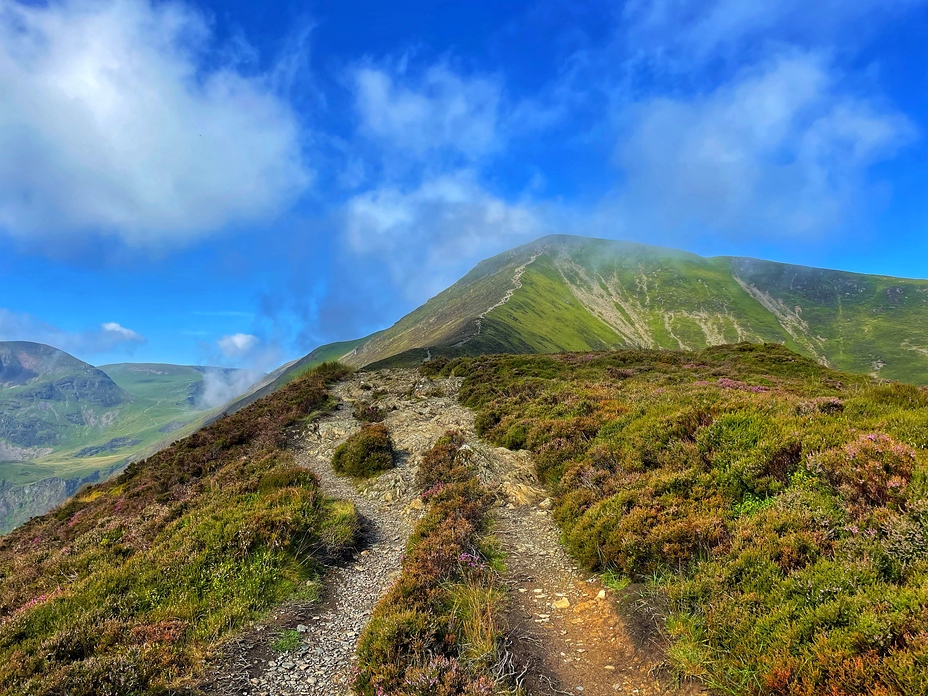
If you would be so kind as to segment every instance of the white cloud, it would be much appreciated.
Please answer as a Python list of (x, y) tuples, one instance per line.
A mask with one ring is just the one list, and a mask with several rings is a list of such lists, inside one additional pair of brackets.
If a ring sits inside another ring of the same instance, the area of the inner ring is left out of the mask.
[(67, 331), (43, 321), (31, 315), (0, 308), (0, 341), (29, 341), (50, 345), (83, 358), (115, 350), (130, 350), (137, 345), (147, 342), (144, 336), (115, 322), (102, 323), (99, 328), (75, 332)]
[(218, 368), (207, 368), (203, 374), (204, 389), (197, 399), (197, 407), (203, 409), (211, 409), (225, 404), (242, 394), (251, 386), (264, 376), (263, 372), (252, 370), (229, 370)]
[(500, 115), (501, 89), (497, 81), (484, 77), (462, 77), (443, 64), (430, 66), (419, 78), (411, 78), (404, 69), (394, 71), (368, 66), (355, 70), (353, 75), (356, 105), (361, 121), (362, 132), (380, 142), (418, 157), (433, 155), (442, 151), (453, 152), (470, 159), (476, 159), (489, 153), (499, 147), (498, 134)]
[(695, 62), (720, 54), (730, 54), (741, 49), (752, 50), (772, 43), (797, 45), (834, 42), (837, 38), (847, 45), (849, 38), (858, 39), (883, 20), (893, 17), (913, 7), (924, 4), (925, 0), (781, 0), (775, 2), (754, 2), (743, 0), (630, 0), (623, 9), (621, 24), (627, 42), (633, 49), (680, 60), (683, 67), (691, 68)]
[(71, 238), (85, 233), (115, 235), (131, 247), (175, 246), (230, 225), (277, 215), (307, 187), (312, 176), (302, 159), (300, 127), (294, 112), (273, 90), (274, 76), (245, 76), (235, 65), (210, 67), (208, 60), (212, 39), (208, 25), (196, 11), (178, 2), (152, 3), (148, 0), (66, 0), (40, 5), (0, 0), (0, 181), (0, 230), (19, 238)]
[(245, 357), (255, 349), (260, 342), (259, 337), (249, 334), (238, 333), (224, 336), (217, 341), (217, 345), (225, 357), (232, 359), (236, 359)]
[(103, 331), (113, 335), (121, 342), (144, 342), (145, 339), (135, 331), (128, 329), (115, 322), (108, 322), (101, 325)]
[(689, 100), (656, 98), (632, 106), (624, 113), (624, 129), (616, 156), (625, 176), (625, 188), (618, 208), (631, 224), (659, 227), (703, 227), (747, 235), (794, 235), (823, 233), (841, 223), (866, 189), (866, 168), (889, 156), (914, 137), (914, 129), (904, 117), (864, 100), (840, 94), (827, 63), (815, 55), (800, 53), (777, 58), (704, 95)]
[(470, 171), (434, 177), (409, 191), (387, 185), (352, 198), (347, 204), (345, 214), (345, 230), (347, 241), (354, 252), (374, 258), (389, 267), (392, 279), (412, 299), (422, 300), (442, 289), (476, 261), (488, 255), (545, 234), (549, 229), (541, 211), (529, 203), (509, 203), (485, 190)]

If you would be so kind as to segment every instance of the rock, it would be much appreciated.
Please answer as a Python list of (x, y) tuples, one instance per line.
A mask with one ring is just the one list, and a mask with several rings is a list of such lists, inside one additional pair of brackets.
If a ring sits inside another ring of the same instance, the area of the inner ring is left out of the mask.
[(559, 609), (566, 609), (570, 607), (570, 601), (566, 597), (555, 600), (553, 604), (554, 608)]
[(537, 506), (543, 510), (550, 510), (553, 506), (553, 502), (551, 498), (546, 498)]
[(596, 597), (597, 600), (602, 601), (606, 599), (606, 592), (603, 588), (603, 590), (600, 590)]
[(300, 633), (306, 633), (308, 630), (308, 626), (307, 626), (303, 624), (298, 624), (296, 628), (297, 632)]

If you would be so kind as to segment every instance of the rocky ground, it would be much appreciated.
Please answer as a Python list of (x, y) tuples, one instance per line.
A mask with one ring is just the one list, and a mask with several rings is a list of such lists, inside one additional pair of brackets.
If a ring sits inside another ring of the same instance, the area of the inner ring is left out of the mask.
[[(472, 414), (457, 403), (457, 379), (427, 380), (413, 370), (386, 370), (373, 373), (357, 373), (332, 389), (341, 403), (335, 412), (308, 428), (300, 444), (300, 462), (315, 471), (328, 495), (353, 501), (365, 524), (365, 541), (358, 555), (328, 573), (321, 603), (290, 603), (226, 646), (205, 689), (209, 693), (248, 696), (341, 696), (347, 693), (356, 642), (376, 603), (399, 572), (400, 561), (410, 529), (422, 511), (413, 483), (419, 455), (449, 428), (465, 432), (483, 478), (499, 495), (496, 532), (507, 558), (510, 599), (507, 618), (513, 639), (510, 648), (513, 666), (528, 694), (542, 696), (565, 693), (586, 695), (696, 693), (669, 687), (656, 675), (660, 650), (649, 649), (648, 636), (632, 630), (617, 609), (616, 597), (596, 579), (579, 571), (562, 549), (549, 511), (550, 502), (535, 483), (529, 455), (487, 446), (474, 434)], [(362, 484), (335, 475), (329, 463), (335, 447), (362, 425), (352, 417), (353, 403), (359, 400), (375, 403), (382, 409), (399, 454), (396, 468)], [(282, 652), (280, 638), (289, 632), (292, 645)]]

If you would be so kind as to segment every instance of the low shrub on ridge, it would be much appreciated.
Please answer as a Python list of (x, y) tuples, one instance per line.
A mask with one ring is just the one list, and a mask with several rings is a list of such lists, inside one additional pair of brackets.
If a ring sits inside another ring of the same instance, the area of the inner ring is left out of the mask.
[(393, 467), (394, 463), (394, 446), (387, 427), (382, 422), (363, 426), (361, 430), (350, 436), (345, 442), (338, 446), (333, 454), (332, 465), (336, 473), (359, 478), (367, 478)]
[(400, 577), (378, 604), (359, 641), (357, 670), (352, 683), (355, 693), (365, 696), (487, 696), (512, 693), (496, 669), (503, 639), (497, 620), (504, 592), (495, 565), (496, 554), (488, 535), (488, 516), (492, 498), (470, 469), (469, 449), (462, 449), (464, 439), (459, 433), (449, 432), (421, 457), (419, 484), (428, 488), (421, 494), (429, 509), (416, 526), (408, 542)]
[(645, 582), (665, 612), (668, 663), (679, 676), (697, 678), (719, 693), (747, 696), (843, 696), (928, 694), (928, 389), (877, 382), (868, 377), (835, 372), (778, 345), (737, 344), (692, 353), (636, 350), (609, 353), (459, 358), (442, 366), (441, 373), (462, 376), (461, 402), (476, 409), (479, 430), (496, 444), (532, 450), (540, 478), (552, 488), (556, 501), (554, 513), (569, 551), (589, 568)]

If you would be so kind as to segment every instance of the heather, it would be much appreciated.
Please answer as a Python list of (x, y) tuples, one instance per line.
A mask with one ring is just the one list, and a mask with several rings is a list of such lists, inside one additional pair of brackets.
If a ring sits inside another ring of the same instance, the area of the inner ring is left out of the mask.
[(383, 423), (365, 424), (358, 432), (348, 437), (346, 441), (337, 447), (333, 454), (332, 465), (335, 472), (357, 478), (369, 478), (392, 467), (394, 462), (394, 445), (387, 428)]
[(473, 472), (470, 450), (459, 433), (450, 431), (422, 456), (417, 483), (425, 488), (421, 497), (428, 507), (425, 515), (417, 524), (408, 543), (400, 576), (379, 603), (359, 642), (357, 670), (352, 683), (355, 693), (365, 696), (487, 696), (509, 692), (500, 668), (504, 639), (498, 620), (503, 591), (495, 564), (496, 555), (489, 534), (489, 514), (492, 498)]
[(206, 656), (225, 636), (270, 607), (292, 597), (314, 598), (322, 562), (342, 554), (355, 540), (359, 524), (352, 505), (325, 498), (313, 474), (297, 466), (287, 447), (292, 429), (330, 406), (325, 384), (346, 374), (343, 368), (327, 363), (275, 393), (132, 466), (113, 481), (86, 489), (60, 509), (31, 522), (0, 541), (0, 694), (193, 694)]
[(461, 401), (476, 409), (478, 430), (491, 441), (512, 448), (527, 448), (534, 453), (538, 475), (555, 493), (555, 516), (569, 551), (589, 568), (638, 583), (647, 602), (663, 619), (668, 665), (678, 677), (696, 678), (721, 694), (831, 695), (928, 693), (928, 392), (916, 387), (836, 372), (777, 345), (737, 344), (697, 352), (639, 351), (541, 356), (494, 356), (435, 361), (424, 370), (462, 375)]

